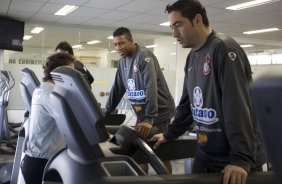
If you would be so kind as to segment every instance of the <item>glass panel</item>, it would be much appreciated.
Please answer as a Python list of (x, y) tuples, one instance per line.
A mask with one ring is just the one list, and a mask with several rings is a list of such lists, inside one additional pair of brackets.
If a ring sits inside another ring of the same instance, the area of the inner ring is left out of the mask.
[[(44, 28), (43, 31), (37, 34), (33, 34), (30, 32), (34, 27), (38, 27), (38, 25), (30, 24), (25, 24), (25, 35), (29, 35), (33, 37), (23, 42), (23, 52), (7, 51), (4, 52), (4, 70), (11, 70), (16, 80), (16, 86), (17, 86), (21, 79), (20, 70), (27, 67), (33, 70), (41, 81), (43, 74), (42, 65), (48, 56), (55, 53), (55, 48), (60, 41), (68, 41), (72, 46), (81, 45), (77, 48), (73, 48), (75, 57), (82, 62), (95, 78), (95, 80), (92, 86), (92, 90), (102, 108), (104, 107), (114, 79), (116, 70), (117, 63), (120, 57), (114, 50), (112, 39), (106, 38), (112, 35), (113, 29), (95, 29), (42, 25), (39, 26)], [(141, 46), (153, 45), (154, 44), (159, 46), (150, 49), (157, 57), (171, 92), (174, 97), (175, 93), (176, 61), (176, 53), (176, 48), (175, 39), (170, 36), (156, 33), (136, 32), (131, 29), (134, 41)], [(10, 108), (24, 109), (19, 89), (16, 87), (11, 91), (11, 96), (9, 104)], [(89, 44), (86, 42), (97, 40), (102, 42), (94, 44)], [(102, 96), (101, 94), (107, 94)]]

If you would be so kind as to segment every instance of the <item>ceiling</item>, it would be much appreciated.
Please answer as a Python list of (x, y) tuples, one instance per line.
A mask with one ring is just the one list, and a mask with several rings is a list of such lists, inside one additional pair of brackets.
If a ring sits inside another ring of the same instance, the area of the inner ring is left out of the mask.
[[(124, 26), (130, 28), (136, 41), (142, 45), (151, 44), (153, 38), (165, 36), (170, 36), (170, 28), (161, 26), (158, 24), (168, 21), (167, 16), (164, 12), (165, 6), (174, 2), (176, 0), (0, 0), (0, 15), (12, 17), (26, 22), (25, 33), (30, 34), (30, 30), (35, 26), (42, 26), (46, 28), (40, 35), (34, 35), (32, 39), (24, 42), (24, 46), (54, 48), (61, 40), (68, 40), (71, 44), (84, 43), (96, 39), (102, 40), (102, 43), (91, 45), (92, 49), (111, 48), (111, 42), (105, 38), (110, 36), (117, 27)], [(214, 30), (226, 33), (234, 38), (241, 44), (254, 44), (253, 48), (245, 49), (249, 52), (282, 52), (282, 31), (271, 32), (252, 35), (245, 35), (241, 32), (252, 30), (276, 27), (282, 30), (282, 1), (272, 3), (239, 11), (226, 10), (225, 7), (245, 2), (249, 0), (201, 0), (202, 4), (206, 7), (211, 26)], [(79, 8), (67, 16), (55, 16), (54, 13), (66, 4), (77, 5)]]

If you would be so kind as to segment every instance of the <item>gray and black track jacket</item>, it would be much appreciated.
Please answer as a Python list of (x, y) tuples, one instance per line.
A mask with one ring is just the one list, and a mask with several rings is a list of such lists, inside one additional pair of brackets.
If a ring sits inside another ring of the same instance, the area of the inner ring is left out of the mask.
[(136, 51), (133, 56), (128, 56), (120, 59), (119, 62), (114, 83), (111, 90), (105, 109), (105, 112), (111, 112), (115, 109), (122, 98), (127, 91), (127, 96), (137, 116), (137, 123), (144, 121), (151, 123), (157, 123), (168, 119), (174, 116), (175, 110), (175, 106), (174, 101), (171, 95), (163, 74), (157, 59), (152, 52), (147, 49), (143, 47), (136, 46)]
[(196, 128), (198, 140), (198, 144), (196, 156), (203, 160), (210, 160), (228, 164), (233, 164), (238, 165), (249, 171), (251, 167), (255, 167), (255, 163), (261, 164), (263, 161), (263, 153), (261, 147), (260, 135), (255, 121), (248, 88), (248, 84), (252, 80), (250, 64), (245, 53), (239, 45), (231, 38), (218, 33), (212, 32), (209, 36), (205, 44), (198, 50), (191, 50), (187, 58), (185, 69), (185, 75), (183, 92), (174, 120), (165, 134), (165, 139), (170, 140), (181, 135), (194, 123)]

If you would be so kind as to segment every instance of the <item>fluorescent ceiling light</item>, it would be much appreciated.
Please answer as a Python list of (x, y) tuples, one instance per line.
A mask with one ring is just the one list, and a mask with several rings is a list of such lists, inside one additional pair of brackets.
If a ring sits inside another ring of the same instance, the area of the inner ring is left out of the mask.
[(77, 45), (73, 45), (72, 48), (77, 49), (77, 48), (81, 48), (83, 46), (79, 44)]
[(270, 28), (266, 29), (256, 30), (243, 32), (243, 34), (255, 34), (269, 32), (277, 31), (280, 29), (278, 28)]
[(148, 48), (153, 48), (159, 46), (157, 45), (148, 45), (144, 47)]
[(77, 9), (80, 8), (78, 6), (70, 5), (66, 5), (60, 9), (56, 12), (55, 13), (54, 15), (65, 16)]
[(36, 27), (30, 31), (32, 32), (30, 33), (38, 34), (39, 33), (43, 30), (45, 29), (42, 27)]
[(176, 55), (176, 53), (174, 52), (172, 53), (169, 54), (171, 55)]
[(113, 39), (113, 36), (108, 36), (107, 39)]
[(253, 0), (255, 1), (250, 1), (245, 3), (239, 4), (232, 6), (227, 7), (224, 9), (235, 10), (239, 10), (249, 8), (256, 6), (262, 5), (265, 4), (275, 2), (280, 0)]
[(253, 47), (255, 45), (250, 44), (246, 44), (244, 45), (240, 45), (240, 47), (245, 48)]
[(87, 42), (87, 44), (92, 44), (101, 43), (101, 41), (99, 40), (95, 40)]
[(162, 26), (170, 26), (170, 22), (165, 22), (163, 23), (159, 24)]
[(117, 51), (113, 50), (109, 53), (117, 53), (115, 52)]
[(32, 38), (32, 36), (30, 35), (24, 35), (23, 40), (28, 40)]

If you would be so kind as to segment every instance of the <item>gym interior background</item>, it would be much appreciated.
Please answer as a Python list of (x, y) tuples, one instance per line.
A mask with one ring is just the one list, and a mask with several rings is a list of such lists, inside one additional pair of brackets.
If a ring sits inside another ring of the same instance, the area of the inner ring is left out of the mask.
[[(54, 52), (56, 45), (61, 41), (68, 41), (74, 48), (74, 53), (77, 58), (82, 61), (94, 77), (95, 81), (92, 85), (92, 90), (101, 106), (104, 107), (109, 92), (116, 72), (116, 63), (119, 57), (114, 51), (112, 41), (109, 37), (116, 28), (120, 26), (128, 27), (132, 31), (134, 40), (140, 45), (149, 47), (157, 57), (165, 75), (171, 93), (177, 105), (182, 91), (185, 60), (189, 50), (181, 47), (171, 35), (169, 27), (160, 25), (168, 20), (164, 11), (166, 5), (175, 1), (173, 0), (68, 0), (0, 0), (0, 16), (7, 16), (25, 22), (24, 35), (33, 36), (29, 39), (23, 41), (23, 52), (4, 50), (0, 50), (0, 69), (10, 71), (14, 77), (16, 82), (15, 87), (11, 90), (8, 108), (9, 122), (21, 122), (24, 114), (24, 106), (20, 95), (19, 84), (21, 79), (20, 70), (27, 67), (33, 70), (42, 82), (42, 65), (45, 59)], [(235, 11), (224, 9), (228, 6), (242, 2), (241, 0), (228, 1), (222, 0), (201, 0), (206, 7), (212, 28), (230, 35), (243, 46), (250, 46), (244, 48), (248, 55), (252, 68), (254, 80), (264, 73), (276, 70), (282, 71), (282, 24), (281, 18), (282, 14), (282, 2), (280, 1), (240, 11)], [(67, 16), (58, 16), (53, 14), (67, 3), (79, 7)], [(267, 28), (278, 27), (278, 31), (251, 35), (242, 34), (244, 31)], [(43, 27), (42, 32), (35, 34), (30, 31), (36, 27)], [(86, 43), (94, 40), (99, 40), (96, 44)], [(106, 96), (100, 96), (100, 92), (105, 92)]]
[[(19, 71), (25, 67), (32, 68), (40, 80), (42, 75), (42, 63), (48, 55), (52, 54), (56, 45), (61, 41), (65, 40), (75, 47), (74, 53), (86, 66), (91, 72), (95, 79), (91, 89), (103, 107), (108, 96), (99, 96), (100, 92), (109, 92), (114, 77), (116, 62), (119, 57), (114, 51), (112, 40), (108, 38), (117, 27), (124, 26), (132, 30), (134, 41), (143, 46), (151, 46), (151, 49), (157, 57), (165, 75), (171, 92), (177, 104), (181, 93), (184, 73), (183, 68), (189, 49), (182, 49), (171, 36), (171, 29), (167, 26), (163, 26), (159, 24), (167, 22), (167, 17), (164, 11), (166, 5), (175, 1), (173, 0), (146, 0), (142, 1), (134, 0), (70, 0), (66, 1), (56, 0), (0, 0), (0, 15), (10, 17), (25, 22), (24, 35), (33, 36), (28, 40), (23, 41), (23, 52), (0, 50), (0, 69), (11, 71), (16, 81), (16, 85), (11, 91), (8, 109), (10, 121), (15, 122), (21, 121), (19, 114), (24, 112), (18, 85), (21, 78)], [(245, 48), (250, 60), (255, 79), (264, 72), (270, 72), (275, 69), (282, 70), (282, 27), (281, 16), (282, 2), (278, 1), (260, 6), (237, 11), (229, 10), (226, 7), (243, 2), (239, 0), (232, 1), (218, 0), (201, 0), (206, 8), (212, 28), (230, 35), (243, 46), (250, 46)], [(67, 4), (74, 5), (78, 8), (66, 16), (54, 15), (58, 10)], [(251, 35), (243, 34), (244, 31), (278, 27), (278, 31)], [(42, 32), (35, 34), (30, 32), (35, 27), (43, 27)], [(86, 43), (94, 40), (99, 40), (96, 44)]]

